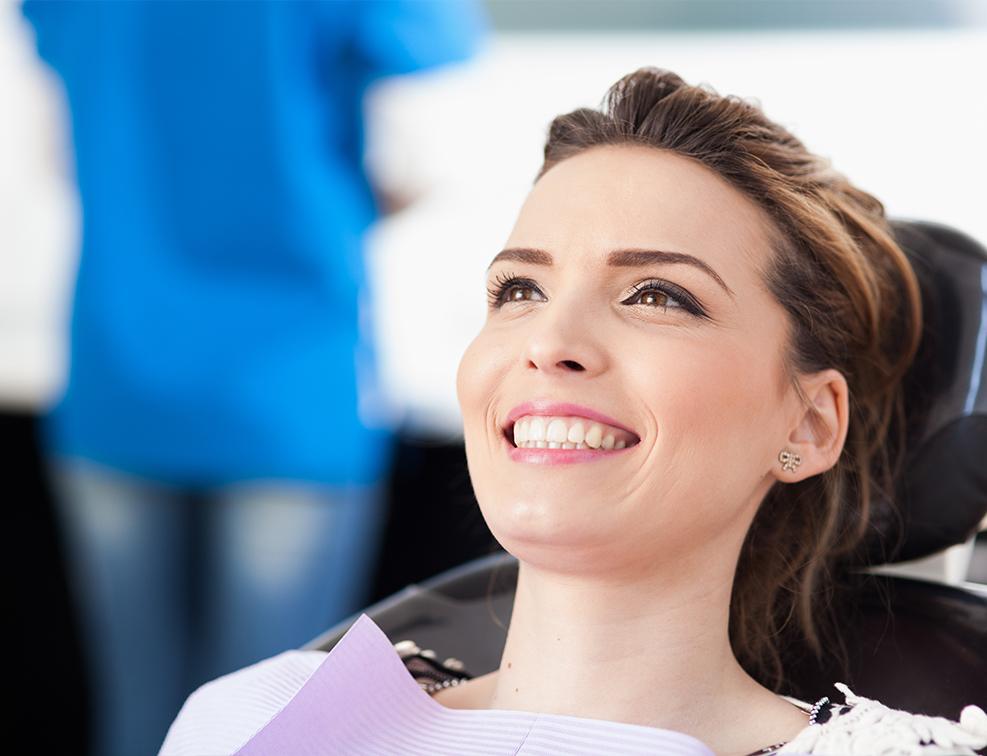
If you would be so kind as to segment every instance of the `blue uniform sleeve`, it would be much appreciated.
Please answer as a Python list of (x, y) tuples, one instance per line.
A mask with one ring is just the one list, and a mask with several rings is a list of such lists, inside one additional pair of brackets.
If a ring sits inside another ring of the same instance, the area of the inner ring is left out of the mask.
[(361, 14), (355, 30), (354, 45), (357, 53), (365, 62), (372, 77), (382, 77), (409, 73), (448, 63), (466, 60), (477, 51), (488, 30), (487, 18), (480, 4), (472, 0), (370, 0), (358, 4)]
[(74, 27), (77, 21), (79, 4), (58, 0), (25, 0), (21, 5), (21, 12), (33, 29), (35, 36), (35, 46), (40, 58), (57, 70), (62, 57), (67, 50), (84, 47), (86, 40), (80, 37), (81, 31)]
[(26, 20), (30, 23), (35, 35), (35, 45), (39, 55), (45, 62), (50, 62), (51, 50), (50, 36), (51, 32), (47, 27), (54, 12), (56, 25), (58, 23), (57, 15), (65, 10), (58, 3), (47, 4), (39, 0), (25, 0), (21, 5), (21, 11)]

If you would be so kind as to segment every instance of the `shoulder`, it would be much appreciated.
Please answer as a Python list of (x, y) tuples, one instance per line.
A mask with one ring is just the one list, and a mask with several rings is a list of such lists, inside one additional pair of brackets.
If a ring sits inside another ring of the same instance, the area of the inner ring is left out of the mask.
[(204, 684), (189, 696), (170, 728), (158, 756), (198, 756), (202, 754), (231, 754), (238, 750), (289, 702), (327, 656), (326, 652), (292, 650), (267, 659)]
[[(200, 756), (204, 754), (234, 754), (281, 711), (315, 672), (329, 654), (324, 651), (286, 651), (209, 682), (190, 695), (169, 729), (158, 756)], [(460, 661), (450, 658), (440, 663), (433, 650), (419, 648), (412, 640), (391, 644), (408, 671), (418, 684), (430, 694), (469, 678)]]
[[(204, 753), (215, 754), (231, 754), (237, 751), (287, 705), (328, 656), (326, 651), (291, 650), (218, 678), (200, 687), (189, 696), (168, 731), (158, 756), (200, 756)], [(413, 641), (405, 640), (392, 645), (413, 678), (430, 694), (470, 677), (458, 660), (449, 657), (440, 663), (432, 649), (420, 649)]]
[(920, 756), (934, 754), (975, 755), (977, 750), (987, 746), (987, 714), (977, 706), (967, 706), (961, 712), (959, 721), (896, 710), (877, 701), (856, 695), (844, 684), (836, 683), (835, 687), (845, 696), (845, 703), (839, 704), (823, 699), (813, 707), (810, 724), (779, 750), (777, 754), (809, 754), (821, 756), (855, 753), (864, 753), (874, 756)]

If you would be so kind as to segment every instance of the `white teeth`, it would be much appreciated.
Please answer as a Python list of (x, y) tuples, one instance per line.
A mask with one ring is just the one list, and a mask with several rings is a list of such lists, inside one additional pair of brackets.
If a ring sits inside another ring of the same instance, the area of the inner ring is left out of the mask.
[(559, 444), (567, 440), (567, 429), (566, 424), (563, 420), (555, 419), (549, 423), (547, 430), (547, 441)]
[(569, 417), (556, 417), (532, 416), (519, 419), (513, 426), (513, 438), (515, 446), (519, 448), (582, 449), (590, 448), (607, 450), (624, 448), (633, 442), (624, 432), (606, 425)]
[(585, 437), (585, 431), (583, 423), (579, 422), (575, 422), (569, 429), (567, 436), (568, 441), (574, 444), (578, 444), (583, 442)]
[(543, 442), (528, 441), (520, 443), (519, 448), (548, 448), (571, 449), (588, 449), (591, 448), (582, 443), (578, 444), (572, 444), (567, 442), (562, 444), (556, 444), (553, 442)]
[(535, 417), (531, 418), (528, 430), (527, 441), (546, 441), (546, 430), (544, 420), (540, 417)]

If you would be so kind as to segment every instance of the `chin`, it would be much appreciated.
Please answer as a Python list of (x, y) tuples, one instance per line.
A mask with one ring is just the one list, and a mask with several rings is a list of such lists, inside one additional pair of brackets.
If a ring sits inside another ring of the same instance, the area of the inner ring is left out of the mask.
[(588, 549), (596, 549), (613, 540), (602, 527), (598, 509), (586, 507), (573, 507), (571, 501), (536, 500), (530, 499), (503, 501), (481, 506), (483, 517), (496, 540), (510, 553), (525, 561), (531, 561), (524, 555), (530, 552), (563, 550), (569, 554)]

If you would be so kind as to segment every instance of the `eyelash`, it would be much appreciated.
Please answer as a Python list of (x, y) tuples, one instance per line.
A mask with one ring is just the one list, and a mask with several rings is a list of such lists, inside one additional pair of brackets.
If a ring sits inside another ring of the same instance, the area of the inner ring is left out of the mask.
[[(660, 279), (651, 279), (637, 284), (628, 299), (633, 298), (644, 292), (651, 291), (657, 291), (678, 303), (679, 307), (695, 317), (704, 318), (708, 317), (704, 309), (690, 293), (676, 284)], [(537, 290), (536, 284), (530, 279), (509, 274), (499, 274), (492, 287), (488, 287), (488, 304), (491, 309), (499, 309), (506, 303), (505, 296), (508, 291), (516, 287), (530, 288)], [(656, 305), (646, 305), (656, 309), (660, 307), (664, 310), (668, 310), (668, 306)]]

